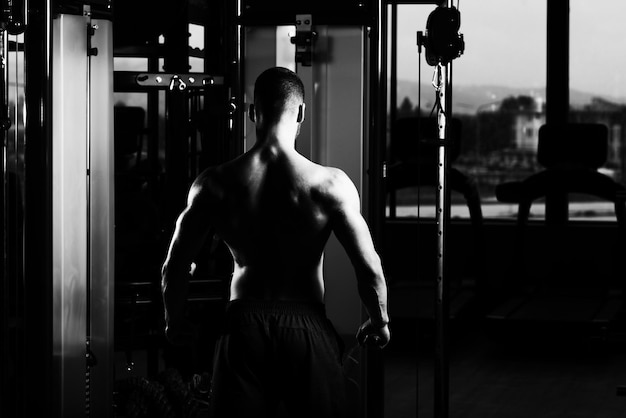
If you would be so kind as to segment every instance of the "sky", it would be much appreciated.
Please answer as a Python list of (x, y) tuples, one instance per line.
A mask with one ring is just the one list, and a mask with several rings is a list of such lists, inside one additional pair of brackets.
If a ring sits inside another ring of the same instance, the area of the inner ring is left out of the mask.
[[(464, 34), (465, 48), (464, 54), (453, 62), (453, 82), (460, 85), (502, 85), (516, 87), (540, 88), (545, 86), (546, 44), (546, 0), (460, 0), (453, 1), (461, 13), (460, 33)], [(626, 97), (626, 60), (626, 26), (623, 22), (626, 11), (626, 0), (570, 0), (570, 88), (612, 97)], [(398, 78), (402, 80), (412, 80), (417, 78), (417, 48), (415, 44), (417, 30), (425, 31), (427, 18), (434, 8), (434, 5), (402, 5), (398, 15), (399, 37), (399, 49)], [(422, 57), (422, 81), (430, 80), (433, 70)]]

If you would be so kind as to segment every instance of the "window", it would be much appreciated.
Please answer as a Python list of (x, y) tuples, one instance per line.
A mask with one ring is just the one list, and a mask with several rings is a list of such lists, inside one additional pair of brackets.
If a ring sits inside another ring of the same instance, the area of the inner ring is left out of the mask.
[[(460, 153), (451, 165), (475, 179), (481, 196), (483, 215), (487, 218), (510, 218), (516, 216), (517, 206), (498, 202), (495, 197), (495, 186), (502, 182), (522, 179), (538, 169), (536, 154), (538, 129), (545, 121), (546, 47), (546, 0), (508, 0), (505, 5), (500, 0), (476, 0), (460, 3), (461, 23), (459, 32), (463, 34), (466, 46), (463, 54), (453, 62), (452, 112), (454, 118), (458, 118), (461, 125)], [(427, 65), (423, 53), (419, 64), (416, 37), (417, 31), (425, 31), (428, 17), (435, 5), (397, 5), (397, 28), (396, 81), (391, 81), (390, 98), (395, 101), (396, 111), (391, 113), (392, 119), (416, 116), (434, 116), (435, 91), (431, 83), (434, 68)], [(435, 191), (423, 188), (407, 188), (396, 192), (396, 216), (416, 216), (419, 208), (421, 217), (434, 216)], [(469, 211), (463, 197), (453, 192), (451, 217), (469, 218)], [(534, 204), (532, 214), (540, 214), (543, 210), (541, 204)]]
[[(607, 0), (602, 2), (602, 8), (594, 2), (579, 0), (570, 0), (570, 72), (570, 108), (569, 117), (571, 122), (591, 122), (605, 124), (608, 129), (608, 144), (606, 164), (599, 170), (622, 183), (626, 182), (625, 134), (626, 120), (626, 57), (622, 52), (626, 28), (623, 24), (623, 14), (626, 10), (626, 4), (620, 0)], [(615, 220), (613, 203), (609, 202), (580, 197), (570, 205), (570, 217), (575, 219), (596, 220)]]
[(190, 33), (189, 41), (190, 55), (189, 59), (190, 71), (202, 73), (204, 72), (204, 35), (204, 26), (193, 24), (189, 24), (189, 35)]

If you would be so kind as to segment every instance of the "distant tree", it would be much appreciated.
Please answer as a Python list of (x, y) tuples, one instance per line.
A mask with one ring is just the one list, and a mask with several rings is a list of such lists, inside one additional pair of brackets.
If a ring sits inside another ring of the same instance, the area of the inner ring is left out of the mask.
[(417, 115), (416, 110), (412, 102), (408, 96), (403, 99), (403, 100), (398, 108), (397, 115), (398, 118), (403, 118), (416, 116)]
[(509, 112), (490, 112), (484, 113), (478, 115), (476, 120), (478, 152), (482, 155), (488, 155), (494, 151), (514, 147), (513, 123), (515, 115)]
[(535, 107), (535, 100), (532, 96), (521, 95), (516, 97), (512, 96), (506, 98), (501, 102), (500, 109), (503, 112), (521, 112), (519, 111), (526, 112), (533, 111)]
[(473, 115), (459, 114), (453, 117), (455, 117), (459, 119), (461, 123), (460, 146), (460, 155), (468, 157), (470, 156), (474, 157), (478, 151), (477, 136), (477, 117)]

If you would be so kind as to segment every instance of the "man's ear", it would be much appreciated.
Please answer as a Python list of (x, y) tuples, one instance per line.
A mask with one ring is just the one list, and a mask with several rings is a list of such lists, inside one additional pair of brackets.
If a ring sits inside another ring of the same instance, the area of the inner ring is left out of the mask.
[(298, 123), (302, 123), (304, 121), (305, 117), (305, 103), (303, 103), (299, 105), (298, 112), (297, 121)]
[(254, 104), (250, 104), (248, 112), (249, 118), (254, 124), (256, 122), (255, 111), (255, 109)]

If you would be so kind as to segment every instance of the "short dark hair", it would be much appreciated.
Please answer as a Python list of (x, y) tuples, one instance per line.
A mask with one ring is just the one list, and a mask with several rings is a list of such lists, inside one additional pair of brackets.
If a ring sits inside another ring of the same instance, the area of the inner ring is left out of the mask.
[(254, 88), (254, 99), (255, 105), (263, 111), (268, 118), (276, 118), (289, 107), (298, 105), (304, 101), (305, 93), (303, 83), (296, 73), (286, 68), (280, 67), (272, 67), (262, 72), (256, 80)]

